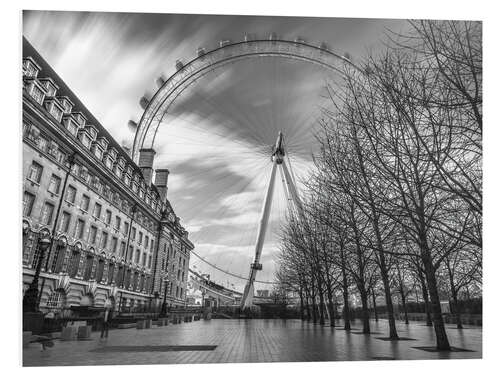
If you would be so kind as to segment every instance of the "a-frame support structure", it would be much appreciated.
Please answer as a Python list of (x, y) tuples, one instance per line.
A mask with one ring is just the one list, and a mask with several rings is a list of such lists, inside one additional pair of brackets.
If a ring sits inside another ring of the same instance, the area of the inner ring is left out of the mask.
[(285, 149), (283, 135), (280, 131), (272, 155), (272, 170), (261, 213), (255, 247), (255, 257), (254, 261), (250, 266), (250, 273), (242, 298), (240, 307), (243, 309), (252, 307), (254, 292), (254, 284), (256, 277), (258, 271), (262, 269), (262, 265), (260, 260), (266, 232), (268, 224), (276, 177), (276, 171), (279, 167), (283, 180), (285, 192), (291, 199), (296, 209), (300, 212), (302, 208), (297, 192), (296, 187), (285, 161)]

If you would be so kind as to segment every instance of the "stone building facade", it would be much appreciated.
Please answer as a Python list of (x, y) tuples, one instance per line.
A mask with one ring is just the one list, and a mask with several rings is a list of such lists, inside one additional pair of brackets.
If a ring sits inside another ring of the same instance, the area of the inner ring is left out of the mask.
[[(23, 44), (22, 140), (23, 154), (22, 184), (23, 188), (22, 235), (23, 292), (27, 289), (33, 278), (38, 262), (42, 262), (40, 278), (40, 310), (55, 310), (84, 305), (99, 307), (109, 304), (123, 311), (142, 311), (165, 303), (169, 306), (185, 306), (190, 252), (193, 246), (167, 198), (168, 169), (153, 170), (155, 152), (151, 149), (141, 149), (138, 165), (126, 153), (25, 38)], [(52, 242), (45, 254), (44, 259), (40, 259), (39, 237), (48, 235)]]

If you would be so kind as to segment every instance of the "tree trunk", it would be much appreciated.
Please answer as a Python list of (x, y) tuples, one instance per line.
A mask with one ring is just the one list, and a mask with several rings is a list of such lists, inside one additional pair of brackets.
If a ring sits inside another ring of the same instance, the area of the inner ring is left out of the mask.
[(397, 340), (398, 336), (395, 321), (394, 311), (390, 286), (388, 272), (387, 267), (385, 261), (385, 257), (383, 253), (379, 251), (379, 264), (381, 272), (381, 276), (384, 288), (384, 292), (386, 303), (386, 307), (388, 316), (389, 330), (389, 338)]
[(300, 318), (303, 322), (304, 318), (304, 307), (303, 294), (301, 289), (299, 289), (300, 305)]
[(372, 290), (372, 297), (374, 313), (374, 317), (376, 322), (378, 322), (378, 315), (377, 311), (376, 298), (374, 290)]
[(456, 318), (457, 329), (463, 329), (463, 327), (461, 319), (461, 313), (459, 305), (458, 297), (458, 293), (456, 292), (455, 288), (453, 288), (452, 293), (454, 311), (452, 312), (455, 314)]
[(364, 286), (365, 285), (359, 285), (358, 288), (360, 292), (360, 294), (362, 305), (363, 333), (365, 333), (369, 334), (370, 332), (370, 326), (369, 319), (370, 317), (368, 305), (368, 294)]
[(442, 315), (435, 272), (430, 255), (430, 251), (427, 248), (426, 242), (424, 239), (421, 243), (422, 260), (426, 274), (427, 284), (429, 291), (430, 300), (433, 317), (434, 328), (436, 337), (437, 347), (438, 350), (449, 351), (450, 347), (445, 328), (444, 321)]
[(326, 284), (327, 294), (327, 306), (330, 323), (330, 327), (335, 327), (335, 314), (334, 309), (333, 296), (332, 289), (330, 284)]
[(409, 324), (408, 314), (407, 310), (406, 301), (406, 297), (403, 288), (401, 288), (400, 291), (402, 301), (402, 305), (404, 313), (405, 320), (405, 324)]
[(325, 315), (325, 311), (324, 307), (325, 307), (323, 291), (322, 281), (319, 279), (318, 278), (318, 282), (319, 302), (319, 321), (320, 325), (324, 325), (325, 323), (325, 318), (324, 313)]
[(418, 271), (422, 289), (422, 294), (424, 301), (425, 310), (426, 316), (426, 324), (427, 326), (431, 326), (433, 325), (432, 321), (431, 310), (429, 299), (428, 291), (426, 282), (421, 270), (419, 269)]
[(344, 253), (342, 245), (341, 248), (341, 259), (342, 281), (343, 298), (344, 306), (343, 312), (344, 326), (344, 330), (350, 330), (351, 328), (350, 324), (349, 303), (348, 281), (347, 280), (346, 267)]

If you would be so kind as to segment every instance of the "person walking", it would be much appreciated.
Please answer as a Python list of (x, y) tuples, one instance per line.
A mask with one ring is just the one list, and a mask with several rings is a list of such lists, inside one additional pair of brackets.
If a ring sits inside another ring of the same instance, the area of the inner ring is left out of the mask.
[(106, 306), (103, 314), (103, 318), (101, 332), (101, 338), (106, 337), (104, 338), (108, 338), (109, 326), (112, 316), (112, 312), (110, 308), (107, 306)]

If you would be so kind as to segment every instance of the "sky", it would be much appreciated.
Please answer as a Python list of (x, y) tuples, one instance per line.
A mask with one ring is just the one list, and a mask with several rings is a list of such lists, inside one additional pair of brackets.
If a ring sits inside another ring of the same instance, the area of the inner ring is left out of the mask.
[[(310, 170), (316, 143), (314, 135), (323, 108), (332, 105), (326, 97), (325, 84), (338, 85), (340, 79), (331, 72), (312, 64), (276, 58), (255, 58), (228, 65), (209, 74), (195, 83), (178, 98), (160, 126), (153, 147), (157, 153), (154, 167), (170, 169), (168, 197), (195, 245), (196, 254), (223, 269), (244, 277), (248, 277), (249, 265), (253, 260), (256, 234), (262, 204), (271, 169), (270, 152), (279, 130), (284, 132), (289, 158), (299, 191)], [(387, 30), (402, 32), (408, 27), (404, 20), (240, 16), (25, 11), (23, 15), (23, 34), (57, 72), (100, 122), (120, 144), (131, 146), (134, 134), (127, 125), (129, 119), (139, 121), (142, 111), (138, 103), (143, 94), (153, 94), (156, 89), (155, 80), (160, 76), (168, 77), (175, 72), (175, 61), (190, 61), (200, 46), (209, 50), (217, 47), (220, 40), (240, 41), (246, 33), (266, 38), (272, 31), (284, 39), (294, 40), (297, 36), (315, 45), (324, 41), (336, 52), (349, 54), (355, 62), (362, 61), (367, 54), (381, 51)], [(284, 222), (288, 203), (278, 173), (270, 220), (261, 260), (264, 269), (257, 276), (258, 280), (273, 281), (281, 228)], [(216, 270), (195, 256), (191, 256), (190, 266), (225, 285), (242, 291), (245, 281)], [(270, 289), (269, 284), (256, 284), (256, 289)]]

